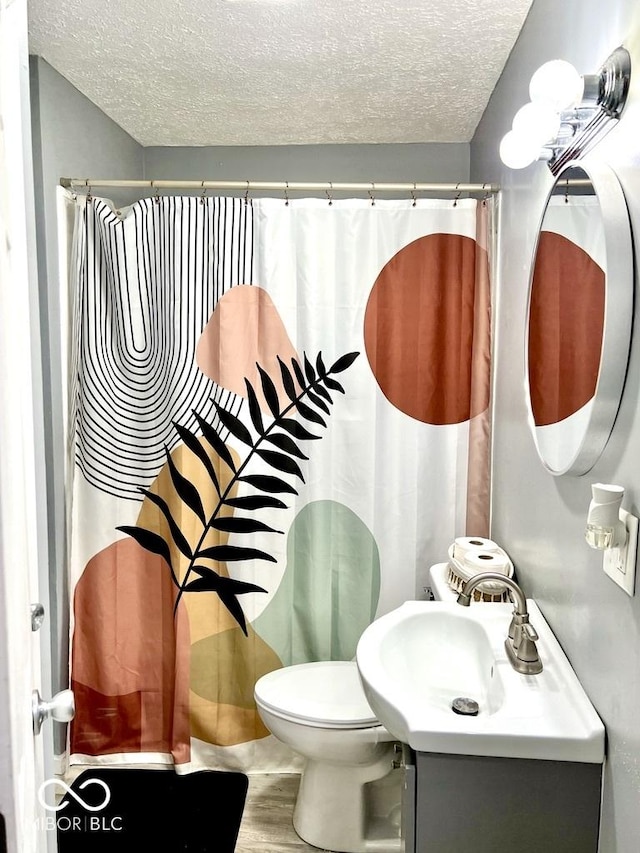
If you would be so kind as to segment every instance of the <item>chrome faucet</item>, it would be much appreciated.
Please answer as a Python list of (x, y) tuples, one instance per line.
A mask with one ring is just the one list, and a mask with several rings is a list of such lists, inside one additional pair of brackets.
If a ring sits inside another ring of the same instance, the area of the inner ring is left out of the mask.
[(478, 574), (466, 582), (457, 599), (457, 603), (469, 607), (471, 600), (471, 595), (475, 588), (486, 581), (497, 582), (507, 587), (514, 601), (514, 610), (505, 646), (510, 663), (517, 672), (528, 675), (539, 674), (543, 668), (536, 645), (538, 635), (529, 621), (526, 599), (522, 590), (513, 580), (500, 573), (488, 572)]

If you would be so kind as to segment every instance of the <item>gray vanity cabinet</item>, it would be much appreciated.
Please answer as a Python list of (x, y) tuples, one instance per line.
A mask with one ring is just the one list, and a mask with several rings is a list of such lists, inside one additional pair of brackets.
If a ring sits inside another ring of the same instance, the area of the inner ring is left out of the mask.
[(415, 752), (404, 747), (405, 785), (403, 804), (403, 836), (405, 853), (452, 853), (459, 850), (479, 853), (597, 853), (601, 795), (602, 764), (486, 757)]

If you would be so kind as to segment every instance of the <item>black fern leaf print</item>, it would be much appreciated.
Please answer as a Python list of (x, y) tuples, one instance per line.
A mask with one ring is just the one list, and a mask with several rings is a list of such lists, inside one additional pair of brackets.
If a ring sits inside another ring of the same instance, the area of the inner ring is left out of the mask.
[[(276, 562), (275, 557), (262, 549), (228, 544), (206, 545), (207, 536), (212, 531), (241, 535), (257, 533), (280, 534), (284, 532), (252, 517), (236, 516), (235, 511), (252, 513), (264, 509), (287, 509), (286, 496), (298, 494), (298, 490), (283, 475), (305, 484), (300, 461), (309, 459), (299, 443), (320, 439), (333, 405), (333, 393), (345, 394), (345, 389), (334, 377), (348, 369), (358, 356), (356, 351), (342, 356), (327, 369), (319, 352), (314, 365), (305, 354), (301, 363), (293, 358), (290, 366), (278, 358), (283, 386), (289, 402), (282, 407), (274, 381), (261, 365), (257, 365), (261, 389), (272, 417), (267, 424), (259, 405), (256, 389), (245, 379), (250, 426), (214, 400), (216, 425), (197, 412), (193, 413), (200, 430), (199, 434), (178, 423), (174, 426), (182, 442), (199, 462), (216, 497), (214, 510), (207, 515), (205, 501), (197, 486), (178, 468), (167, 448), (165, 454), (171, 486), (178, 498), (197, 518), (201, 530), (197, 542), (191, 545), (176, 516), (174, 504), (148, 489), (139, 489), (159, 510), (166, 523), (166, 536), (140, 526), (119, 526), (118, 530), (132, 537), (142, 547), (164, 559), (177, 590), (174, 614), (184, 593), (215, 593), (247, 637), (246, 621), (238, 596), (252, 592), (268, 592), (263, 587), (224, 576), (206, 562), (221, 564), (253, 560)], [(225, 430), (248, 449), (238, 464), (222, 438), (221, 430)], [(211, 460), (212, 450), (228, 468), (228, 479), (223, 479)], [(171, 558), (175, 549), (188, 561), (182, 576)], [(256, 493), (235, 497), (234, 490), (240, 482)], [(270, 475), (251, 470), (252, 462), (274, 470)]]

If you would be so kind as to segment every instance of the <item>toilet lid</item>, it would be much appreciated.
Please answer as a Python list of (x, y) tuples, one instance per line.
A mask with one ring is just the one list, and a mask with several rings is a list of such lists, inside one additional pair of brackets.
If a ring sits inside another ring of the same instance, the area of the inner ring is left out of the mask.
[(323, 727), (365, 728), (379, 724), (365, 696), (355, 662), (327, 661), (295, 665), (276, 670), (260, 678), (255, 687), (256, 700), (275, 714), (301, 720)]

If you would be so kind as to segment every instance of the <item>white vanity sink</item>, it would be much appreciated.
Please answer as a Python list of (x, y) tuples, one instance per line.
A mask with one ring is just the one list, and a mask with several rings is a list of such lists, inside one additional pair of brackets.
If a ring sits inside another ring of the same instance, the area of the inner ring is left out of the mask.
[[(512, 604), (476, 603), (465, 609), (454, 602), (411, 601), (378, 619), (365, 630), (358, 645), (356, 659), (366, 696), (379, 721), (399, 740), (421, 752), (601, 763), (604, 759), (605, 729), (581, 686), (571, 666), (535, 603), (527, 600), (530, 619), (539, 636), (538, 647), (544, 670), (538, 675), (521, 675), (511, 667), (504, 646), (513, 610)], [(452, 701), (458, 698), (472, 699), (480, 706), (476, 717), (453, 712)]]

